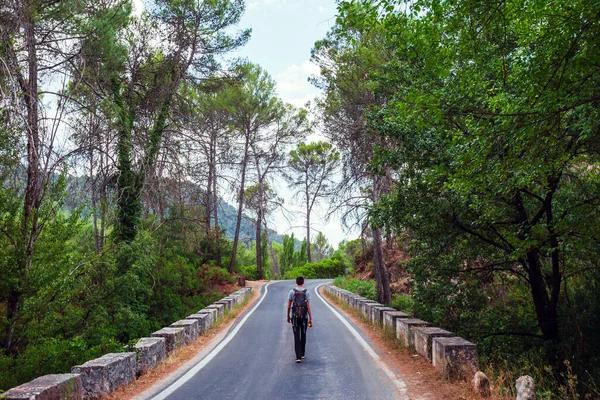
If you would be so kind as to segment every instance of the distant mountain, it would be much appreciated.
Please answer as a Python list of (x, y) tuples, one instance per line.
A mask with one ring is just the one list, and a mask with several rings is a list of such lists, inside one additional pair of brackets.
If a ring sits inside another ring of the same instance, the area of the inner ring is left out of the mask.
[[(87, 177), (83, 176), (67, 176), (67, 197), (63, 206), (68, 210), (72, 210), (84, 204), (90, 204), (91, 200)], [(218, 212), (219, 224), (224, 231), (227, 238), (233, 239), (235, 233), (235, 229), (237, 216), (237, 208), (226, 202), (223, 198), (219, 198)], [(240, 240), (249, 246), (254, 240), (256, 227), (253, 219), (244, 214), (242, 218), (240, 229)], [(192, 199), (203, 199), (204, 190), (198, 186), (188, 182), (186, 185), (187, 201), (192, 203)], [(284, 236), (269, 228), (268, 234), (272, 242), (282, 243)], [(166, 197), (171, 197), (167, 194)]]
[[(237, 213), (237, 209), (221, 198), (219, 201), (218, 211), (219, 225), (225, 232), (225, 236), (228, 238), (233, 239), (235, 232)], [(255, 221), (243, 213), (240, 229), (240, 238), (244, 243), (248, 245), (255, 240), (256, 230)], [(283, 238), (284, 236), (269, 228), (268, 234), (272, 242), (283, 243)]]

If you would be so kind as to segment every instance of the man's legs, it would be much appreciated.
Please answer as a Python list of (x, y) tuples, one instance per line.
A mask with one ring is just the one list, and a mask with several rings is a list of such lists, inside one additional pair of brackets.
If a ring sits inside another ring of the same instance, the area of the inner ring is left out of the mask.
[(306, 319), (293, 318), (292, 324), (293, 328), (294, 336), (294, 342), (295, 348), (296, 360), (300, 360), (304, 355), (305, 351), (306, 337), (307, 322)]
[(307, 327), (307, 320), (306, 318), (302, 320), (301, 329), (302, 334), (301, 335), (301, 357), (305, 356), (306, 339)]

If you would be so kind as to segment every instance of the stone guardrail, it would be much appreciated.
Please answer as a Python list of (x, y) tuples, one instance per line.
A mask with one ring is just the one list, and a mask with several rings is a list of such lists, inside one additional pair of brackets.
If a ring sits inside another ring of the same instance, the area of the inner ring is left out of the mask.
[[(399, 311), (335, 286), (329, 284), (324, 286), (329, 295), (337, 298), (351, 307), (374, 325), (392, 334), (394, 338), (402, 343), (405, 347), (413, 349), (420, 355), (429, 360), (438, 371), (445, 377), (451, 380), (463, 380), (472, 379), (473, 390), (484, 398), (489, 398), (491, 394), (489, 381), (486, 375), (478, 369), (478, 354), (476, 345), (447, 331), (440, 328), (430, 326), (426, 321), (419, 320), (404, 312)], [(535, 384), (532, 377), (525, 375), (517, 379), (515, 386), (518, 400), (536, 400)]]
[(183, 346), (194, 342), (199, 336), (203, 334), (228, 312), (241, 304), (252, 291), (252, 287), (245, 287), (187, 317), (151, 334), (149, 338), (141, 338), (136, 344), (133, 352), (111, 353), (72, 368), (70, 374), (58, 374), (46, 375), (11, 389), (0, 395), (0, 399), (11, 400), (60, 400), (64, 399), (73, 400), (96, 399), (114, 391), (119, 387), (133, 382), (137, 377), (163, 362), (169, 354)]
[(413, 349), (419, 354), (429, 360), (440, 373), (451, 380), (466, 379), (472, 378), (478, 370), (478, 358), (476, 345), (449, 332), (439, 328), (431, 327), (429, 323), (415, 318), (406, 313), (399, 311), (335, 286), (331, 285), (325, 285), (326, 292), (330, 295), (336, 297), (357, 311), (373, 324), (389, 332), (406, 347)]

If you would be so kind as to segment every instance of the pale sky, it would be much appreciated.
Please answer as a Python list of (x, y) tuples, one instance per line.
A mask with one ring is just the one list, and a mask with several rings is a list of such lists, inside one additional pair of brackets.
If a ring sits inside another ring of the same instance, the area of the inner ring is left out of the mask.
[[(310, 62), (310, 53), (315, 41), (324, 38), (327, 32), (335, 22), (336, 11), (335, 0), (247, 0), (245, 13), (239, 25), (241, 29), (252, 28), (251, 40), (233, 56), (246, 58), (252, 62), (258, 64), (270, 74), (276, 81), (279, 96), (285, 101), (295, 106), (302, 107), (308, 101), (312, 101), (320, 91), (307, 81), (308, 77), (319, 72), (318, 67)], [(351, 239), (359, 235), (355, 232), (346, 233), (342, 228), (338, 219), (334, 217), (328, 222), (324, 221), (327, 205), (323, 204), (319, 209), (313, 210), (311, 217), (311, 238), (315, 238), (318, 231), (322, 231), (335, 249), (339, 242), (346, 238)], [(280, 212), (270, 218), (275, 229), (282, 234), (289, 234), (293, 231), (300, 240), (305, 237), (304, 216), (294, 212), (295, 220), (288, 222)], [(277, 195), (284, 197), (287, 210), (302, 210), (302, 207), (291, 199), (291, 191), (282, 183)], [(307, 140), (322, 140), (317, 132)]]

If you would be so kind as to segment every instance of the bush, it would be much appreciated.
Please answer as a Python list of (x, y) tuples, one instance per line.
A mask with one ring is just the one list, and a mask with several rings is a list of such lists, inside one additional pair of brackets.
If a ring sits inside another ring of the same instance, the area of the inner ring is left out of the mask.
[(415, 303), (412, 297), (407, 295), (399, 294), (393, 294), (391, 305), (391, 307), (409, 314), (413, 314), (413, 311)]
[(377, 294), (374, 280), (365, 281), (360, 279), (348, 277), (340, 277), (335, 278), (334, 283), (336, 286), (372, 300), (377, 300)]
[(17, 385), (34, 379), (48, 371), (55, 373), (70, 373), (71, 367), (101, 356), (106, 353), (123, 351), (123, 346), (110, 338), (106, 338), (100, 343), (95, 344), (89, 343), (82, 337), (75, 337), (71, 339), (46, 338), (37, 343), (30, 344), (23, 353), (14, 358), (0, 353), (0, 387), (8, 389)]
[[(240, 268), (240, 273), (245, 279), (250, 280), (258, 280), (257, 267), (256, 265), (248, 265)], [(263, 271), (264, 279), (269, 280), (270, 278), (270, 271), (267, 269), (265, 269), (263, 267)]]
[(319, 279), (332, 278), (344, 274), (344, 270), (346, 266), (343, 262), (338, 259), (324, 259), (323, 261), (308, 263), (303, 266), (294, 268), (286, 272), (283, 279), (294, 279), (298, 276), (302, 276), (306, 279)]

